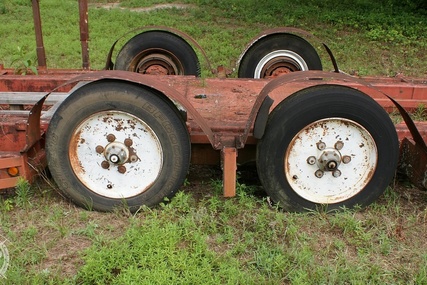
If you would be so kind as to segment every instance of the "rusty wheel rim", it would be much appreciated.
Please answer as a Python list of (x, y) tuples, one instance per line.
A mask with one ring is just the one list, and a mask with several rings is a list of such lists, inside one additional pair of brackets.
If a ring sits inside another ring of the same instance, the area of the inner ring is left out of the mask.
[(92, 115), (84, 119), (74, 131), (69, 148), (69, 159), (74, 173), (80, 182), (93, 192), (102, 196), (112, 198), (129, 198), (144, 192), (154, 183), (162, 170), (163, 160), (163, 152), (160, 140), (146, 122), (131, 114), (119, 111), (103, 111)]
[(298, 71), (304, 71), (309, 70), (308, 66), (304, 59), (298, 54), (292, 51), (288, 50), (278, 50), (270, 53), (266, 55), (260, 60), (255, 69), (254, 78), (263, 78), (276, 77), (288, 73)]
[(284, 157), (284, 170), (287, 180), (294, 191), (303, 198), (309, 201), (320, 204), (329, 204), (342, 202), (356, 195), (366, 187), (375, 172), (378, 155), (376, 144), (369, 132), (361, 125), (351, 120), (340, 118), (326, 118), (310, 124), (297, 133), (289, 145)]
[(162, 49), (147, 49), (135, 56), (129, 66), (129, 71), (145, 74), (158, 75), (180, 75), (184, 74), (184, 68), (182, 64), (178, 58), (172, 53), (166, 50)]

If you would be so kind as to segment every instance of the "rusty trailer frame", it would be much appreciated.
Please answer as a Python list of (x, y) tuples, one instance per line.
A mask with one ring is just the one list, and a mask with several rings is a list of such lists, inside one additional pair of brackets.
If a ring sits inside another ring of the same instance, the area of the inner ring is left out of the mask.
[[(223, 164), (224, 196), (231, 197), (235, 195), (235, 185), (237, 164), (249, 161), (254, 158), (254, 152), (257, 141), (256, 133), (262, 131), (263, 126), (254, 127), (255, 119), (268, 116), (268, 112), (288, 96), (307, 87), (322, 84), (331, 84), (348, 86), (359, 90), (369, 95), (388, 111), (396, 109), (395, 105), (385, 94), (398, 101), (405, 110), (413, 110), (421, 104), (427, 104), (427, 83), (421, 80), (393, 78), (371, 78), (361, 79), (342, 74), (318, 71), (294, 73), (271, 80), (231, 79), (223, 79), (215, 78), (201, 79), (189, 76), (158, 76), (144, 75), (123, 71), (77, 71), (55, 70), (39, 75), (20, 76), (12, 75), (10, 70), (2, 69), (0, 80), (0, 103), (11, 108), (0, 112), (1, 124), (0, 153), (0, 189), (15, 187), (18, 177), (8, 174), (8, 169), (17, 168), (19, 175), (30, 181), (47, 166), (44, 150), (44, 140), (51, 116), (56, 108), (69, 94), (78, 82), (91, 82), (105, 79), (136, 83), (161, 92), (164, 96), (181, 105), (187, 112), (187, 127), (192, 141), (192, 164)], [(401, 165), (408, 169), (407, 174), (412, 177), (416, 185), (425, 187), (426, 183), (421, 174), (425, 173), (425, 163), (412, 161), (423, 156), (418, 153), (426, 147), (422, 143), (427, 140), (427, 123), (417, 121), (415, 130), (422, 138), (422, 142), (412, 139), (414, 130), (401, 123), (395, 126), (401, 142), (403, 140)], [(264, 102), (269, 102), (266, 107), (262, 107)], [(414, 156), (414, 148), (418, 150)]]

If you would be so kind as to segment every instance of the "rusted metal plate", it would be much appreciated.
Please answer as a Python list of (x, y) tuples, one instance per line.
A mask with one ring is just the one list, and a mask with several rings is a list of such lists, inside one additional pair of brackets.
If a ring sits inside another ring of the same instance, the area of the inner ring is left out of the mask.
[(401, 144), (400, 152), (399, 171), (405, 174), (409, 178), (412, 183), (418, 187), (423, 189), (427, 189), (427, 153), (423, 148), (416, 144), (412, 139), (404, 138)]

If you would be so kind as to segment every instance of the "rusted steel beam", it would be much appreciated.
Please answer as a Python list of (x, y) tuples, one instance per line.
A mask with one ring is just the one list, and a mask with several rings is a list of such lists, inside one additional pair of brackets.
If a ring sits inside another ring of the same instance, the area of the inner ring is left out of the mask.
[(79, 4), (80, 28), (80, 36), (82, 52), (82, 68), (85, 69), (90, 69), (89, 52), (89, 37), (88, 16), (88, 4), (87, 0), (79, 0)]
[(41, 21), (40, 10), (39, 0), (32, 0), (32, 5), (34, 24), (36, 39), (36, 43), (37, 47), (36, 48), (38, 63), (38, 67), (41, 69), (46, 69), (47, 65), (46, 64), (46, 59), (44, 46)]
[(405, 137), (402, 142), (400, 150), (399, 171), (405, 174), (410, 180), (413, 184), (422, 189), (427, 189), (427, 154), (424, 149), (417, 144), (412, 140)]
[(222, 149), (223, 184), (223, 197), (234, 197), (236, 194), (236, 182), (237, 160), (237, 149), (230, 147), (226, 147)]

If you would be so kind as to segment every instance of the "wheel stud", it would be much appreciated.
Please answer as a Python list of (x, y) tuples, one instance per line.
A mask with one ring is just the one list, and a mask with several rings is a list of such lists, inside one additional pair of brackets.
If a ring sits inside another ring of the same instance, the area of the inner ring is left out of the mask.
[(117, 139), (116, 138), (114, 134), (111, 134), (107, 135), (107, 141), (109, 142), (113, 142)]
[(346, 155), (342, 157), (342, 162), (345, 164), (347, 164), (351, 162), (351, 157), (347, 155)]
[(323, 171), (319, 169), (319, 171), (318, 169), (315, 173), (315, 176), (318, 178), (322, 178), (324, 174), (324, 172)]
[(110, 165), (109, 162), (104, 160), (101, 164), (101, 167), (104, 169), (108, 169)]
[(132, 162), (136, 162), (138, 159), (137, 155), (131, 155), (130, 158), (131, 163)]
[(318, 150), (324, 150), (326, 148), (326, 144), (323, 142), (319, 141), (316, 145), (317, 145)]
[(337, 141), (334, 146), (336, 150), (341, 150), (343, 148), (344, 144), (342, 141)]
[(333, 171), (332, 176), (333, 174), (333, 177), (337, 178), (341, 176), (341, 171), (337, 169), (338, 170)]
[(310, 165), (314, 165), (316, 161), (316, 158), (313, 156), (311, 156), (307, 158), (307, 163)]

